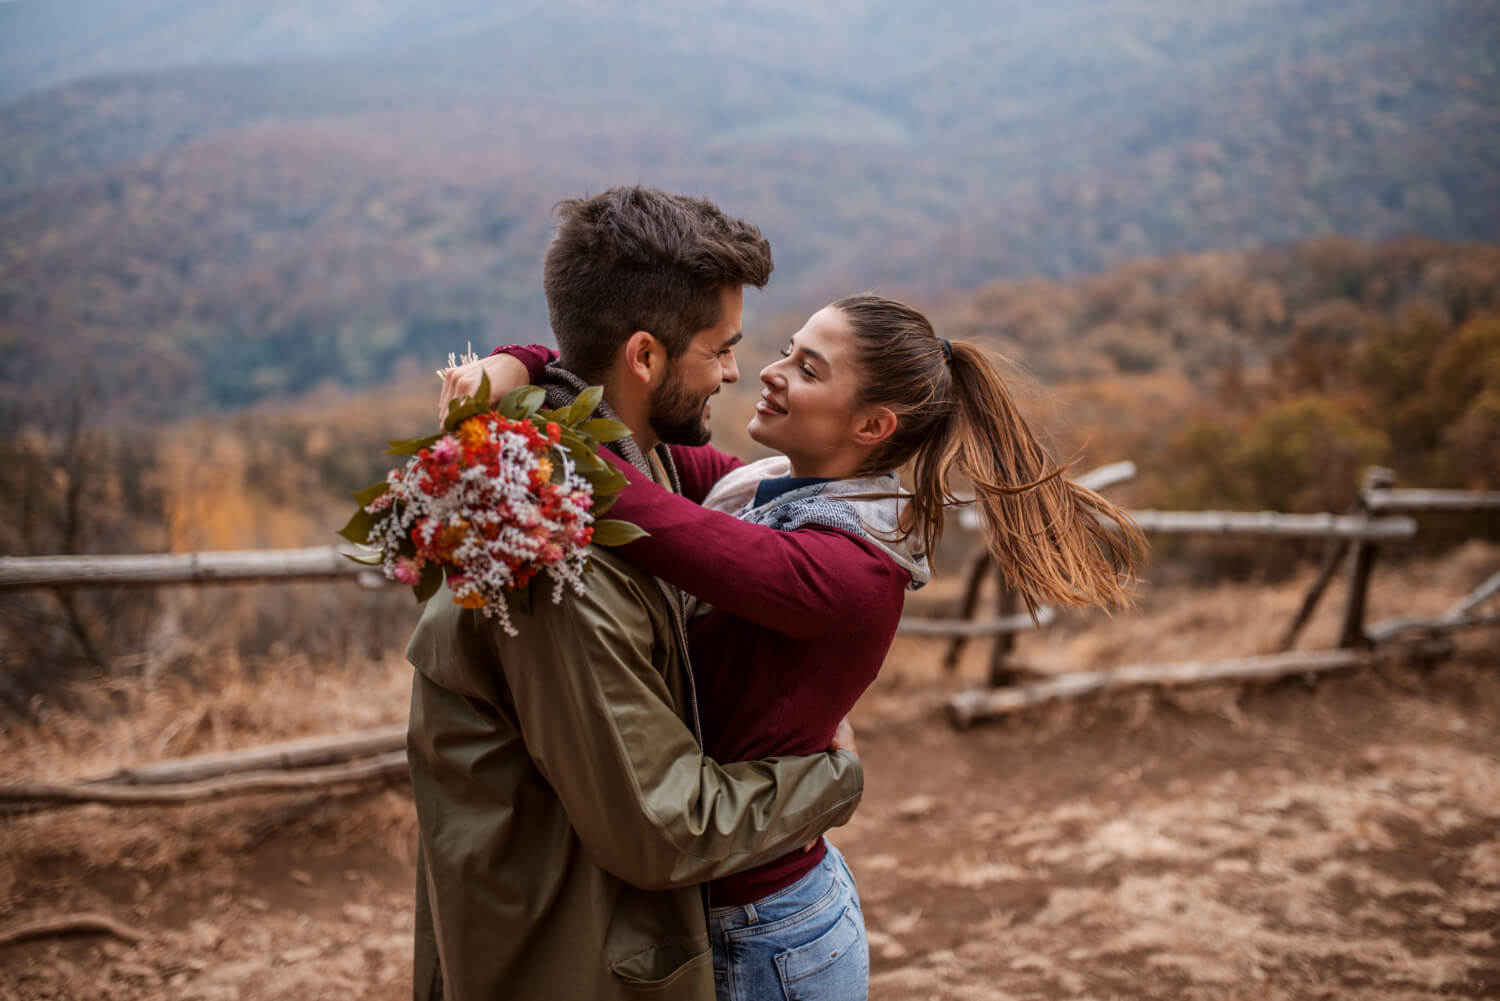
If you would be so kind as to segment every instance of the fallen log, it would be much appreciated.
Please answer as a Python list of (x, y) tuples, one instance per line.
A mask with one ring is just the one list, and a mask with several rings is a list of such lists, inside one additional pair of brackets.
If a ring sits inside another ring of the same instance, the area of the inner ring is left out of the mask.
[(93, 803), (117, 806), (147, 806), (178, 805), (247, 794), (312, 790), (349, 783), (405, 778), (408, 773), (406, 753), (401, 749), (377, 757), (329, 767), (279, 771), (252, 772), (223, 778), (169, 785), (119, 786), (100, 784), (65, 784), (25, 783), (0, 786), (0, 807), (30, 811)]
[(330, 764), (398, 750), (404, 747), (407, 726), (403, 723), (337, 735), (304, 738), (245, 749), (192, 756), (131, 767), (106, 777), (89, 781), (87, 785), (154, 785), (188, 783), (233, 774), (266, 770), (303, 768)]
[(1383, 621), (1367, 630), (1370, 640), (1375, 643), (1387, 643), (1403, 632), (1419, 632), (1432, 636), (1474, 628), (1500, 626), (1500, 614), (1495, 615), (1454, 617), (1447, 616), (1437, 619), (1430, 619), (1399, 617)]
[(1449, 641), (1429, 639), (1393, 650), (1379, 652), (1355, 649), (1292, 652), (1215, 661), (1192, 661), (1167, 664), (1133, 665), (1111, 669), (1064, 674), (1041, 682), (1004, 689), (973, 689), (958, 693), (949, 700), (950, 719), (955, 727), (964, 728), (976, 722), (1054, 700), (1084, 696), (1115, 689), (1148, 685), (1172, 686), (1227, 681), (1269, 680), (1292, 674), (1315, 674), (1366, 666), (1383, 655), (1444, 656), (1453, 649)]
[(1454, 606), (1446, 613), (1445, 618), (1455, 620), (1463, 618), (1500, 592), (1500, 572), (1497, 572), (1472, 592)]
[(146, 937), (144, 933), (103, 914), (95, 912), (82, 912), (31, 920), (0, 930), (0, 948), (38, 939), (77, 934), (106, 934), (130, 943), (140, 942)]

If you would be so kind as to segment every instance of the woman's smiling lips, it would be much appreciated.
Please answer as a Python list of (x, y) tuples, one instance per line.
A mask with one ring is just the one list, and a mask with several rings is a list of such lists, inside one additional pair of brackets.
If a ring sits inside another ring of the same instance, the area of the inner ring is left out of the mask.
[(774, 402), (768, 391), (763, 391), (761, 395), (761, 400), (757, 403), (755, 408), (758, 413), (777, 416), (787, 414), (786, 410)]

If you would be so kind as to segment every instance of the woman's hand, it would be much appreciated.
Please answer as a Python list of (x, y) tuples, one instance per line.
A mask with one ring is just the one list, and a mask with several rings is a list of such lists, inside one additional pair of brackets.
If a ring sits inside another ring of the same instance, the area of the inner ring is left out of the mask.
[[(858, 757), (853, 728), (847, 716), (839, 722), (829, 747), (829, 751), (845, 750)], [(822, 840), (820, 837), (808, 843), (803, 848), (804, 853), (810, 851)]]
[(490, 403), (497, 401), (508, 392), (528, 383), (528, 371), (524, 363), (510, 355), (496, 354), (449, 369), (443, 375), (443, 385), (439, 405), (439, 422), (446, 419), (450, 403), (459, 396), (477, 394), (483, 375), (488, 374), (490, 386)]
[(855, 735), (849, 719), (846, 715), (838, 725), (830, 744), (830, 750), (846, 750), (858, 757), (858, 753), (855, 742)]

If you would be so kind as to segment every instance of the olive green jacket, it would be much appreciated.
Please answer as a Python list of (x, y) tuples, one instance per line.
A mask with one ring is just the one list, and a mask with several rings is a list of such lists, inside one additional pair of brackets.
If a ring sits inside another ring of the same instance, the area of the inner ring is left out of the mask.
[(863, 777), (857, 758), (845, 751), (722, 765), (703, 756), (696, 736), (696, 711), (677, 594), (613, 553), (596, 549), (585, 595), (569, 593), (555, 606), (547, 579), (534, 585), (530, 612), (513, 612), (519, 636), (509, 638), (495, 622), (454, 605), (445, 589), (430, 600), (406, 652), (416, 668), (407, 747), (420, 830), (415, 996), (421, 1001), (650, 998), (710, 1000), (714, 993), (702, 882), (782, 856), (850, 817), (862, 793)]

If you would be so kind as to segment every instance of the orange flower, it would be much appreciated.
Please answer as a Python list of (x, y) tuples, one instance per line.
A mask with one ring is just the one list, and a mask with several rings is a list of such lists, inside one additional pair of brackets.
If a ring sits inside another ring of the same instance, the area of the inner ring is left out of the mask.
[(454, 595), (453, 602), (467, 609), (482, 609), (486, 603), (484, 596), (476, 589), (466, 592), (463, 596)]
[(464, 540), (470, 529), (470, 524), (461, 518), (453, 523), (447, 525), (439, 532), (433, 548), (445, 559), (450, 558), (452, 553)]
[(489, 430), (482, 416), (477, 415), (463, 422), (460, 426), (458, 431), (459, 439), (465, 449), (472, 450), (482, 445), (489, 436)]

